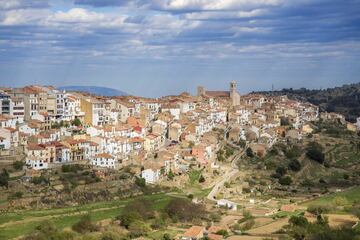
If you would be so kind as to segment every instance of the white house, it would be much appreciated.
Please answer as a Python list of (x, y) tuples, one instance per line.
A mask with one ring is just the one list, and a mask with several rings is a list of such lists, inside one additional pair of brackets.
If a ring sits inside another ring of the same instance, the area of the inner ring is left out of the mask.
[(146, 183), (153, 184), (159, 181), (160, 176), (161, 172), (160, 169), (153, 169), (149, 168), (144, 170), (141, 172), (141, 177), (145, 179)]
[(115, 157), (109, 154), (105, 153), (100, 153), (102, 154), (98, 154), (91, 160), (91, 164), (98, 167), (113, 168), (115, 168), (115, 164), (116, 160)]
[(26, 165), (30, 168), (34, 169), (35, 170), (47, 169), (48, 167), (48, 163), (41, 159), (33, 158), (27, 158), (26, 161)]
[(225, 207), (232, 210), (236, 211), (237, 209), (237, 204), (234, 202), (224, 199), (221, 199), (217, 201), (217, 206), (220, 207)]

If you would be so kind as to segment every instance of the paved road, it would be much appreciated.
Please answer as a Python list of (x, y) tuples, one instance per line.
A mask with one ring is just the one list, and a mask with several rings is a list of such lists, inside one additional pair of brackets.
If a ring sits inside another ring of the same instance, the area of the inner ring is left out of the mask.
[(217, 192), (221, 191), (224, 186), (225, 182), (227, 182), (234, 176), (239, 172), (239, 170), (237, 166), (237, 161), (242, 157), (245, 152), (245, 150), (244, 150), (238, 154), (234, 157), (232, 162), (231, 164), (232, 170), (225, 173), (222, 178), (220, 178), (218, 182), (215, 184), (213, 188), (210, 192), (207, 197), (208, 200), (212, 201), (216, 201), (216, 199), (214, 197), (219, 193)]

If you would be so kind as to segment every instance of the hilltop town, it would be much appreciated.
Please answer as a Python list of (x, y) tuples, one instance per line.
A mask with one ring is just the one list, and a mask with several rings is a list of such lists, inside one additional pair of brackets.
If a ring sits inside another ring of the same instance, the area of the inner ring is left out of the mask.
[[(60, 91), (51, 86), (27, 86), (20, 88), (0, 88), (0, 152), (1, 186), (0, 208), (4, 214), (0, 221), (0, 230), (17, 229), (7, 218), (16, 223), (11, 214), (21, 211), (72, 207), (77, 206), (82, 211), (92, 213), (89, 209), (83, 211), (82, 206), (106, 202), (113, 203), (111, 213), (108, 205), (103, 217), (97, 216), (99, 220), (112, 219), (119, 214), (127, 199), (143, 197), (152, 204), (157, 201), (171, 202), (175, 199), (185, 199), (196, 206), (205, 206), (208, 220), (202, 217), (177, 216), (177, 221), (188, 223), (182, 230), (180, 226), (169, 223), (161, 230), (153, 226), (133, 232), (131, 223), (121, 226), (132, 234), (129, 238), (166, 239), (165, 235), (177, 239), (244, 239), (241, 234), (246, 232), (255, 239), (266, 237), (277, 239), (288, 232), (281, 228), (288, 222), (290, 215), (307, 210), (301, 203), (332, 192), (339, 192), (360, 182), (358, 161), (360, 145), (357, 134), (360, 128), (360, 120), (356, 123), (347, 122), (341, 114), (330, 112), (319, 112), (319, 107), (310, 103), (292, 100), (285, 95), (255, 94), (239, 95), (236, 82), (231, 82), (228, 91), (211, 91), (199, 86), (195, 97), (185, 92), (179, 95), (156, 98), (147, 98), (136, 96), (120, 96), (114, 97), (96, 96), (89, 93)], [(10, 231), (5, 237), (18, 237), (31, 233), (34, 227), (16, 233)], [(348, 220), (354, 224), (358, 221), (354, 217)], [(70, 227), (70, 220), (61, 226)], [(152, 235), (155, 231), (164, 235)], [(147, 223), (143, 216), (141, 222)], [(347, 202), (348, 206), (356, 202)], [(141, 208), (135, 204), (134, 209)]]

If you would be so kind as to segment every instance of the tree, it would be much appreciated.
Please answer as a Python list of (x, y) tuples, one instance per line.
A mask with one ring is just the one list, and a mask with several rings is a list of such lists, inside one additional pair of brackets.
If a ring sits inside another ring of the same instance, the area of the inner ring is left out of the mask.
[(9, 178), (10, 180), (9, 174), (6, 169), (3, 169), (1, 174), (0, 175), (0, 186), (8, 188), (8, 184)]
[(72, 121), (72, 125), (78, 126), (77, 127), (81, 125), (81, 123), (80, 119), (77, 118)]
[(291, 177), (289, 176), (284, 176), (286, 177), (282, 177), (279, 179), (279, 183), (282, 185), (291, 185), (292, 181)]
[(297, 159), (293, 159), (289, 162), (288, 167), (291, 171), (297, 172), (301, 170), (301, 164)]
[(146, 182), (144, 178), (138, 177), (136, 177), (135, 182), (136, 185), (142, 188), (144, 188), (146, 186)]
[(190, 221), (196, 219), (202, 218), (204, 216), (205, 212), (205, 208), (204, 206), (200, 204), (196, 204), (192, 202), (188, 199), (178, 198), (176, 198), (171, 200), (165, 208), (165, 212), (174, 220), (186, 221)]
[(247, 148), (246, 153), (247, 156), (251, 158), (254, 157), (254, 154), (251, 148), (249, 148), (251, 147)]
[(205, 181), (205, 179), (203, 175), (200, 175), (199, 180), (198, 179), (199, 183), (204, 183)]
[(306, 153), (307, 157), (308, 157), (313, 160), (317, 161), (318, 163), (323, 164), (325, 160), (325, 156), (323, 152), (323, 148), (319, 143), (315, 142), (310, 142), (307, 147), (307, 151)]
[(294, 215), (295, 216), (291, 216), (290, 220), (289, 218), (289, 223), (294, 226), (306, 227), (309, 223), (307, 219), (303, 216), (302, 215), (298, 216)]
[(276, 168), (276, 173), (279, 174), (277, 175), (281, 177), (285, 175), (287, 172), (286, 168), (282, 166), (280, 166)]
[(329, 205), (321, 204), (317, 204), (315, 205), (310, 205), (307, 209), (307, 211), (317, 216), (318, 216), (325, 213), (329, 212), (331, 208)]
[(167, 176), (169, 180), (173, 180), (175, 176), (175, 175), (172, 171), (171, 169), (168, 174), (167, 175)]

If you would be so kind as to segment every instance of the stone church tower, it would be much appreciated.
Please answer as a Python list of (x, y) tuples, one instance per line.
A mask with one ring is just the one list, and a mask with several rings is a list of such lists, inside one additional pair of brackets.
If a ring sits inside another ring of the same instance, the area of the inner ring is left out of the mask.
[(240, 105), (240, 95), (237, 90), (237, 83), (235, 81), (231, 81), (233, 82), (230, 82), (230, 97), (232, 104), (232, 106), (236, 106)]

